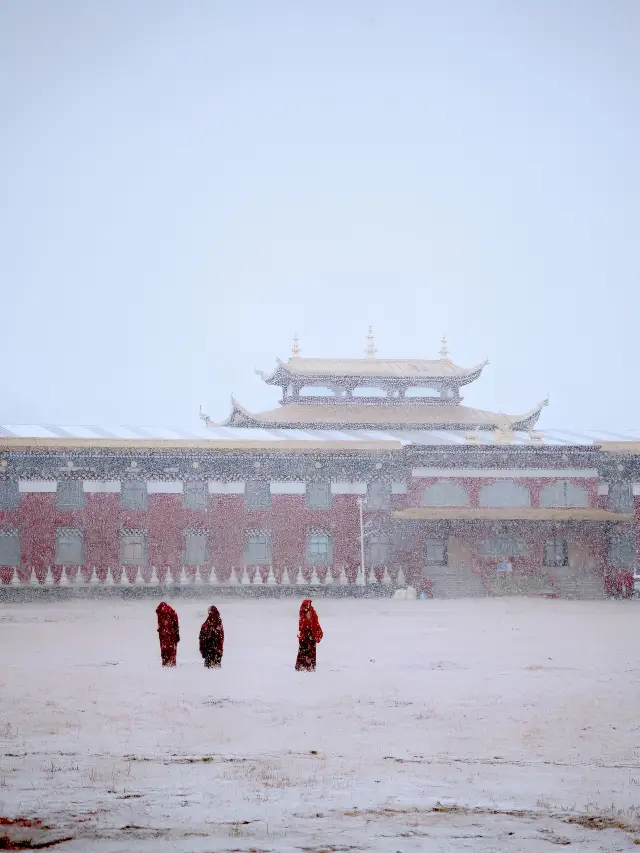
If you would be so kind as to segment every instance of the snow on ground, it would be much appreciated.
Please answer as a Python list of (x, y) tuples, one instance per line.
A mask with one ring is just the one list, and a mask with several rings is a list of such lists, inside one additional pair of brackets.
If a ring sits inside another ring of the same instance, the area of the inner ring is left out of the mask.
[(286, 851), (539, 851), (570, 842), (582, 851), (632, 850), (640, 836), (639, 610), (636, 602), (505, 599), (406, 602), (390, 600), (317, 600), (325, 639), (318, 649), (318, 673), (295, 673), (297, 600), (224, 600), (219, 603), (225, 624), (226, 644), (222, 671), (204, 670), (197, 649), (198, 630), (210, 601), (177, 600), (182, 635), (176, 671), (160, 668), (154, 601), (78, 601), (0, 605), (0, 817), (40, 819), (51, 828), (49, 838), (73, 837), (53, 848), (68, 853)]

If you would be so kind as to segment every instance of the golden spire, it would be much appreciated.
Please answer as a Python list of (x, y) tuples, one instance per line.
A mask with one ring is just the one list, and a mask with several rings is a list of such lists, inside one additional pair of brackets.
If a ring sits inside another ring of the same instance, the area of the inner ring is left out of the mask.
[(293, 340), (292, 353), (292, 357), (296, 358), (300, 358), (300, 348), (299, 339), (297, 334), (295, 334)]
[(444, 359), (449, 357), (449, 352), (447, 346), (447, 338), (443, 335), (441, 342), (441, 348), (439, 351), (439, 355)]
[(377, 354), (377, 350), (375, 345), (375, 341), (373, 333), (372, 326), (369, 326), (368, 330), (367, 339), (366, 337), (367, 343), (365, 349), (365, 356), (368, 358), (375, 358)]

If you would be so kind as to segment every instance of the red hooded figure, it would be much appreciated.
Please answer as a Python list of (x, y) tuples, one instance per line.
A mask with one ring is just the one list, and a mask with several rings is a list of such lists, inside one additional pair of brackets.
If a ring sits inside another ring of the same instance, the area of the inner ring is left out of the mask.
[(161, 602), (156, 611), (158, 619), (158, 631), (160, 643), (162, 666), (176, 666), (177, 643), (180, 641), (178, 617), (176, 611), (165, 602)]
[(207, 620), (202, 624), (199, 636), (199, 648), (206, 668), (220, 668), (223, 654), (224, 640), (224, 630), (219, 610), (215, 605), (209, 608)]
[(306, 599), (302, 603), (300, 609), (298, 638), (299, 642), (299, 649), (295, 669), (299, 671), (316, 671), (316, 645), (323, 639), (323, 632), (319, 622), (317, 614), (310, 599)]

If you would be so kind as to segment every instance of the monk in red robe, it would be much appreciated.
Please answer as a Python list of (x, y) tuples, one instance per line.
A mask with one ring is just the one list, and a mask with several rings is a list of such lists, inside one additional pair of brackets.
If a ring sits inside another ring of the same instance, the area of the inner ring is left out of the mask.
[(156, 611), (158, 619), (158, 631), (160, 643), (162, 666), (176, 666), (177, 645), (180, 640), (178, 616), (175, 610), (165, 602), (161, 602)]
[(207, 620), (202, 624), (199, 636), (199, 648), (206, 668), (220, 668), (223, 654), (224, 640), (224, 630), (219, 610), (215, 605), (209, 608)]
[(316, 670), (316, 645), (323, 639), (323, 632), (319, 622), (317, 614), (310, 599), (305, 599), (300, 608), (298, 637), (299, 643), (299, 648), (295, 668), (296, 670), (311, 672)]

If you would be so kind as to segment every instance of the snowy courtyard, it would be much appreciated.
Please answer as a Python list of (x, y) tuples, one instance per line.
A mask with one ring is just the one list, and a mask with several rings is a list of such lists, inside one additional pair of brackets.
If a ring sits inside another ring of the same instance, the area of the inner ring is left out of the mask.
[[(570, 843), (582, 851), (632, 850), (640, 836), (639, 605), (628, 601), (566, 601), (513, 598), (509, 599), (411, 601), (318, 599), (316, 603), (325, 638), (318, 648), (318, 672), (295, 673), (298, 600), (176, 600), (181, 632), (177, 670), (161, 669), (154, 600), (0, 604), (0, 834), (26, 844), (51, 844), (63, 853), (308, 851), (539, 851)], [(219, 603), (226, 635), (222, 670), (204, 670), (197, 646), (198, 630), (210, 603)]]

